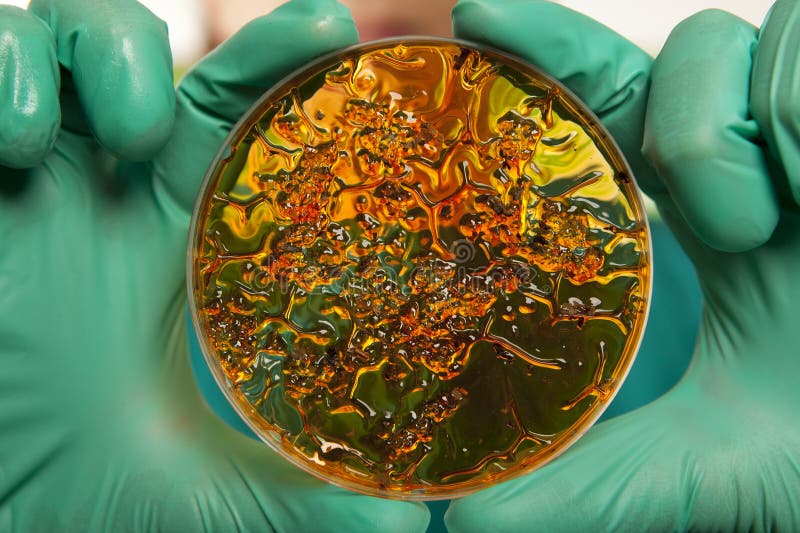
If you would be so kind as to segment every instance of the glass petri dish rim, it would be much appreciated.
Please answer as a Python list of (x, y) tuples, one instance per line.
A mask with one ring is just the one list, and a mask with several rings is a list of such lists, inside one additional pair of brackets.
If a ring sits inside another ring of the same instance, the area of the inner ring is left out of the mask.
[[(484, 44), (461, 39), (418, 35), (405, 35), (363, 42), (327, 53), (296, 68), (266, 90), (232, 127), (209, 166), (200, 185), (191, 217), (188, 235), (186, 273), (189, 309), (195, 333), (205, 360), (218, 386), (237, 413), (260, 440), (286, 460), (320, 480), (348, 490), (370, 496), (407, 501), (432, 501), (458, 498), (532, 472), (544, 466), (567, 450), (594, 425), (616, 396), (634, 363), (643, 339), (651, 308), (653, 271), (652, 235), (642, 194), (625, 156), (612, 136), (593, 111), (572, 91), (555, 78), (520, 57)], [(221, 164), (232, 155), (231, 146), (248, 131), (243, 127), (267, 102), (293, 82), (303, 79), (324, 65), (354, 53), (363, 53), (405, 44), (424, 46), (456, 45), (492, 55), (518, 70), (532, 72), (559, 90), (565, 101), (577, 111), (586, 122), (582, 126), (591, 128), (587, 132), (605, 156), (629, 177), (628, 190), (634, 200), (630, 206), (646, 233), (646, 248), (643, 253), (647, 267), (643, 280), (646, 286), (642, 292), (645, 301), (642, 316), (629, 335), (637, 335), (629, 350), (623, 353), (619, 363), (623, 367), (608, 397), (589, 409), (541, 452), (525, 458), (510, 468), (482, 479), (408, 489), (381, 487), (374, 483), (361, 483), (338, 476), (336, 470), (311, 461), (306, 457), (281, 445), (281, 438), (277, 431), (269, 426), (249, 403), (242, 399), (224, 374), (202, 325), (195, 300), (195, 246), (200, 244), (199, 234), (200, 216), (208, 198), (209, 186), (213, 181)]]

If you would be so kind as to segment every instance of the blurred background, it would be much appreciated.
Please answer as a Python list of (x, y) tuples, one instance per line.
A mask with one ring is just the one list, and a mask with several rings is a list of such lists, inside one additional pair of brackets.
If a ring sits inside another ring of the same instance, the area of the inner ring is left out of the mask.
[[(625, 36), (653, 55), (661, 48), (670, 31), (679, 21), (700, 10), (713, 7), (725, 9), (759, 26), (773, 0), (674, 0), (667, 2), (660, 0), (560, 0), (558, 2), (599, 20)], [(229, 36), (251, 19), (273, 9), (284, 0), (139, 0), (168, 23), (176, 67), (182, 71), (189, 67), (214, 46)], [(364, 41), (391, 35), (420, 34), (447, 36), (451, 34), (449, 13), (456, 0), (342, 0), (351, 10)], [(25, 8), (30, 0), (0, 1)]]

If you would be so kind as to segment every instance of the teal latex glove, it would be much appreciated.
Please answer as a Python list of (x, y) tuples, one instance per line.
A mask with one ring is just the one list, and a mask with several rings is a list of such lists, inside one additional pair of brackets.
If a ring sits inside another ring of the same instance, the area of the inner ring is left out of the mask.
[(201, 62), (179, 85), (176, 104), (165, 24), (136, 2), (120, 0), (34, 0), (29, 11), (0, 6), (0, 187), (0, 438), (0, 531), (242, 530), (315, 531), (411, 531), (424, 529), (429, 516), (423, 505), (367, 498), (330, 486), (298, 470), (262, 444), (231, 429), (208, 410), (196, 388), (187, 357), (185, 251), (190, 212), (203, 173), (234, 122), (265, 89), (296, 67), (318, 55), (358, 40), (348, 10), (331, 0), (295, 0), (251, 24)]
[[(637, 410), (596, 426), (565, 454), (535, 473), (454, 502), (445, 518), (452, 531), (670, 531), (677, 530), (720, 531), (800, 530), (800, 443), (797, 330), (800, 289), (796, 274), (800, 259), (800, 116), (797, 97), (800, 92), (800, 2), (778, 1), (761, 31), (720, 10), (703, 12), (678, 25), (654, 64), (643, 52), (599, 24), (557, 5), (536, 1), (506, 0), (462, 0), (453, 12), (456, 34), (519, 54), (560, 79), (590, 105), (622, 145), (643, 188), (656, 200), (658, 207), (695, 266), (704, 297), (703, 316), (691, 365), (682, 380), (663, 397)], [(639, 155), (642, 146), (653, 168)]]

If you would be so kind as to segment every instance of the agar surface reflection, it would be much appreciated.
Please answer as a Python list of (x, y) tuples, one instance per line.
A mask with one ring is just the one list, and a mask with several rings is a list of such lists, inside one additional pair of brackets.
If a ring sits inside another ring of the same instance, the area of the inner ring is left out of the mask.
[(337, 483), (369, 493), (407, 497), (449, 496), (514, 474), (543, 462), (589, 425), (624, 376), (641, 336), (649, 287), (649, 242), (642, 209), (620, 154), (571, 97), (539, 75), (497, 55), (453, 43), (409, 42), (344, 53), (279, 88), (255, 110), (234, 135), (229, 155), (217, 163), (198, 210), (192, 259), (194, 297), (207, 355), (236, 403), (266, 440), (298, 464)]

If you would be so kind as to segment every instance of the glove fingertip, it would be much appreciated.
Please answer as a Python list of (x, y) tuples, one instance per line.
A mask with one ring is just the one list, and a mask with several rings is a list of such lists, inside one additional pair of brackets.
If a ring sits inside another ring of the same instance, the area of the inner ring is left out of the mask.
[(445, 513), (444, 520), (445, 525), (448, 531), (469, 533), (470, 532), (480, 532), (489, 530), (483, 522), (479, 513), (475, 513), (473, 507), (459, 503), (458, 501), (454, 501)]
[[(473, 33), (492, 28), (491, 20), (501, 21), (507, 18), (506, 13), (516, 9), (548, 9), (552, 7), (556, 10), (574, 12), (562, 6), (548, 6), (551, 2), (540, 0), (458, 0), (452, 11), (452, 19), (455, 27), (459, 33)], [(537, 20), (527, 20), (530, 24), (535, 24)]]
[[(483, 40), (481, 29), (488, 26), (486, 18), (492, 16), (492, 9), (483, 2), (479, 0), (459, 0), (452, 10), (452, 17), (453, 31), (456, 36), (466, 38), (472, 38), (476, 40)], [(479, 20), (483, 20), (485, 24), (475, 24)]]
[(800, 77), (798, 73), (797, 50), (800, 39), (800, 5), (796, 2), (780, 0), (771, 7), (758, 34), (758, 40), (754, 47), (752, 73), (750, 78), (749, 111), (759, 126), (761, 135), (766, 143), (767, 150), (775, 164), (776, 186), (782, 201), (795, 210), (800, 203), (800, 171), (797, 166), (800, 159), (798, 144), (800, 137), (800, 113), (798, 103), (800, 92)]
[[(691, 215), (685, 215), (690, 226), (698, 237), (710, 247), (722, 252), (731, 253), (739, 253), (749, 251), (759, 247), (769, 241), (777, 227), (779, 216), (777, 205), (773, 208), (770, 204), (760, 207), (743, 208), (742, 204), (728, 210), (723, 208), (712, 218), (706, 215), (709, 207), (698, 209)], [(725, 210), (729, 212), (731, 216), (726, 216)]]
[(759, 140), (759, 128), (749, 115), (747, 86), (751, 75), (751, 51), (757, 35), (755, 28), (744, 20), (724, 11), (713, 9), (694, 14), (676, 26), (654, 64), (646, 120), (643, 151), (656, 169), (684, 221), (699, 239), (715, 250), (732, 253), (748, 251), (767, 242), (776, 228), (779, 217), (779, 206), (765, 155)]
[[(160, 39), (144, 32), (130, 40), (134, 49), (127, 58), (120, 50), (108, 53), (113, 57), (105, 57), (101, 61), (117, 66), (100, 71), (85, 72), (82, 67), (73, 73), (80, 88), (80, 97), (94, 133), (101, 145), (116, 155), (126, 160), (137, 161), (145, 160), (155, 154), (166, 142), (172, 130), (175, 114), (176, 100), (173, 82), (172, 63), (165, 35)], [(88, 58), (84, 58), (82, 65), (89, 63)], [(118, 43), (120, 47), (131, 46)], [(124, 60), (117, 59), (121, 54)]]
[[(644, 152), (662, 177), (670, 196), (686, 223), (700, 240), (715, 250), (731, 253), (745, 252), (760, 246), (769, 240), (778, 224), (780, 213), (776, 194), (769, 179), (765, 160), (758, 147), (743, 140), (724, 135), (704, 136), (709, 140), (690, 143), (663, 138), (655, 139), (651, 129), (645, 137)], [(732, 149), (736, 150), (736, 158), (725, 157)], [(692, 138), (704, 138), (696, 133)]]
[(47, 117), (47, 124), (39, 125), (28, 123), (22, 131), (18, 128), (3, 131), (0, 135), (0, 164), (8, 167), (22, 169), (34, 167), (44, 159), (54, 144), (58, 131), (60, 122), (59, 120), (60, 114), (55, 117)]
[[(287, 19), (296, 26), (297, 30), (306, 33), (309, 37), (307, 42), (309, 46), (318, 47), (326, 49), (334, 49), (358, 41), (358, 32), (348, 7), (335, 0), (293, 0), (281, 6), (274, 11), (272, 15), (261, 20), (273, 24), (281, 24)], [(262, 22), (257, 19), (256, 24)]]
[[(123, 3), (103, 2), (96, 4), (96, 9), (86, 13), (49, 2), (33, 2), (30, 10), (48, 24), (55, 39), (58, 62), (69, 71), (86, 122), (100, 144), (113, 154), (123, 159), (138, 161), (151, 157), (164, 145), (171, 131), (176, 106), (173, 82), (172, 60), (166, 24), (138, 2)], [(65, 105), (75, 106), (74, 102), (65, 103), (64, 115), (71, 116), (72, 110)]]
[(0, 164), (14, 168), (30, 168), (37, 165), (49, 152), (56, 140), (61, 122), (61, 115), (58, 100), (58, 90), (53, 81), (47, 83), (50, 87), (35, 83), (33, 80), (21, 80), (17, 92), (16, 98), (23, 101), (28, 100), (37, 104), (25, 106), (4, 106), (0, 111)]
[(380, 505), (386, 507), (382, 511), (375, 509), (372, 511), (377, 511), (374, 516), (380, 516), (380, 521), (375, 529), (377, 531), (402, 533), (412, 531), (426, 531), (430, 522), (430, 513), (426, 505), (420, 502), (397, 502), (385, 500), (380, 500)]
[(171, 133), (175, 117), (175, 95), (171, 86), (154, 91), (149, 99), (125, 98), (116, 106), (104, 106), (95, 108), (89, 111), (90, 121), (94, 133), (101, 145), (114, 155), (129, 161), (142, 161), (151, 157), (165, 145)]
[(39, 163), (50, 150), (58, 134), (61, 118), (59, 100), (60, 77), (53, 36), (48, 27), (28, 12), (12, 6), (0, 6), (0, 164), (14, 168), (30, 168)]

